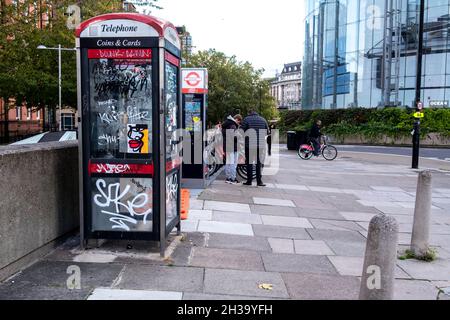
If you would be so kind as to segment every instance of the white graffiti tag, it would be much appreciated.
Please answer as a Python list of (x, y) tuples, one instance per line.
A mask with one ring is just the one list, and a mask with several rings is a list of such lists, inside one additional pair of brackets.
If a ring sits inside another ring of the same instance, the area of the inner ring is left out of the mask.
[(101, 173), (112, 174), (112, 173), (119, 174), (130, 171), (131, 169), (129, 165), (117, 164), (97, 164), (97, 170), (96, 168), (97, 173)]
[(167, 197), (166, 202), (169, 203), (169, 202), (177, 200), (178, 192), (178, 188), (177, 175), (171, 175), (173, 176), (167, 178), (166, 183), (166, 187)]
[[(137, 220), (133, 217), (143, 217), (143, 223), (146, 224), (148, 215), (152, 212), (152, 208), (145, 210), (149, 203), (149, 196), (145, 193), (135, 195), (131, 195), (132, 199), (133, 200), (124, 202), (123, 199), (130, 196), (129, 192), (131, 188), (128, 184), (121, 193), (121, 183), (117, 183), (108, 185), (103, 179), (99, 179), (96, 183), (97, 190), (100, 194), (95, 195), (93, 199), (96, 205), (101, 208), (108, 208), (112, 206), (115, 208), (114, 212), (109, 212), (102, 209), (102, 213), (113, 216), (110, 220), (110, 222), (114, 223), (113, 229), (121, 229), (126, 231), (130, 231), (129, 227), (125, 222), (133, 224), (137, 224)], [(128, 215), (120, 214), (124, 209)]]

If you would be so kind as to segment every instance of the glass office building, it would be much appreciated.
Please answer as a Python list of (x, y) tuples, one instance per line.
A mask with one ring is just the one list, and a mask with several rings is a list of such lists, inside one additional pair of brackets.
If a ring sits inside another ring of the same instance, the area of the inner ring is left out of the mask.
[[(303, 109), (325, 109), (359, 107), (412, 106), (415, 97), (418, 25), (420, 0), (306, 0), (307, 14), (305, 21), (305, 48), (303, 66)], [(426, 0), (425, 15), (423, 72), (421, 96), (426, 107), (445, 107), (449, 105), (450, 97), (450, 0)]]

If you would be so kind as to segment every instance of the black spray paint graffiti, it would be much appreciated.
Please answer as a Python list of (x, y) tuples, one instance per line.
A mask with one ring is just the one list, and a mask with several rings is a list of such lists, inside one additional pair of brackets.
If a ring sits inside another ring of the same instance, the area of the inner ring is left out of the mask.
[(131, 65), (127, 62), (122, 63), (111, 60), (103, 60), (94, 64), (92, 71), (94, 82), (95, 90), (100, 99), (108, 97), (118, 94), (122, 97), (132, 98), (136, 92), (139, 92), (148, 90), (150, 85), (151, 65), (147, 64), (143, 64)]

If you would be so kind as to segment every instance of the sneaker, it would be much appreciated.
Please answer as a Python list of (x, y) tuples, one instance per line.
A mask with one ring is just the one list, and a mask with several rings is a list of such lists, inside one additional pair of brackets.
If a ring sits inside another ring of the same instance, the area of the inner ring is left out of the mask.
[(225, 182), (228, 184), (231, 184), (232, 182), (232, 180), (227, 178)]
[(244, 183), (243, 184), (243, 185), (248, 186), (252, 186), (252, 183), (246, 182)]
[(266, 187), (266, 184), (265, 184), (261, 182), (262, 183), (258, 183), (257, 186), (260, 187)]
[(235, 180), (231, 183), (235, 184), (239, 184), (240, 183), (237, 179), (233, 179)]

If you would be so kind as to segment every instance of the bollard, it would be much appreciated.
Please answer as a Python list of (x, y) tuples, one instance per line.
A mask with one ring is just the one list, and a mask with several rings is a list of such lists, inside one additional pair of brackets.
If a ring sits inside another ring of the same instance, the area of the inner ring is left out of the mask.
[(424, 171), (419, 173), (417, 189), (412, 236), (411, 243), (411, 250), (416, 257), (423, 257), (428, 253), (429, 249), (430, 218), (432, 202), (432, 175), (431, 171)]
[(383, 215), (378, 215), (371, 220), (368, 233), (363, 271), (362, 276), (359, 300), (393, 300), (395, 272), (397, 256), (398, 228), (398, 224), (394, 217)]

